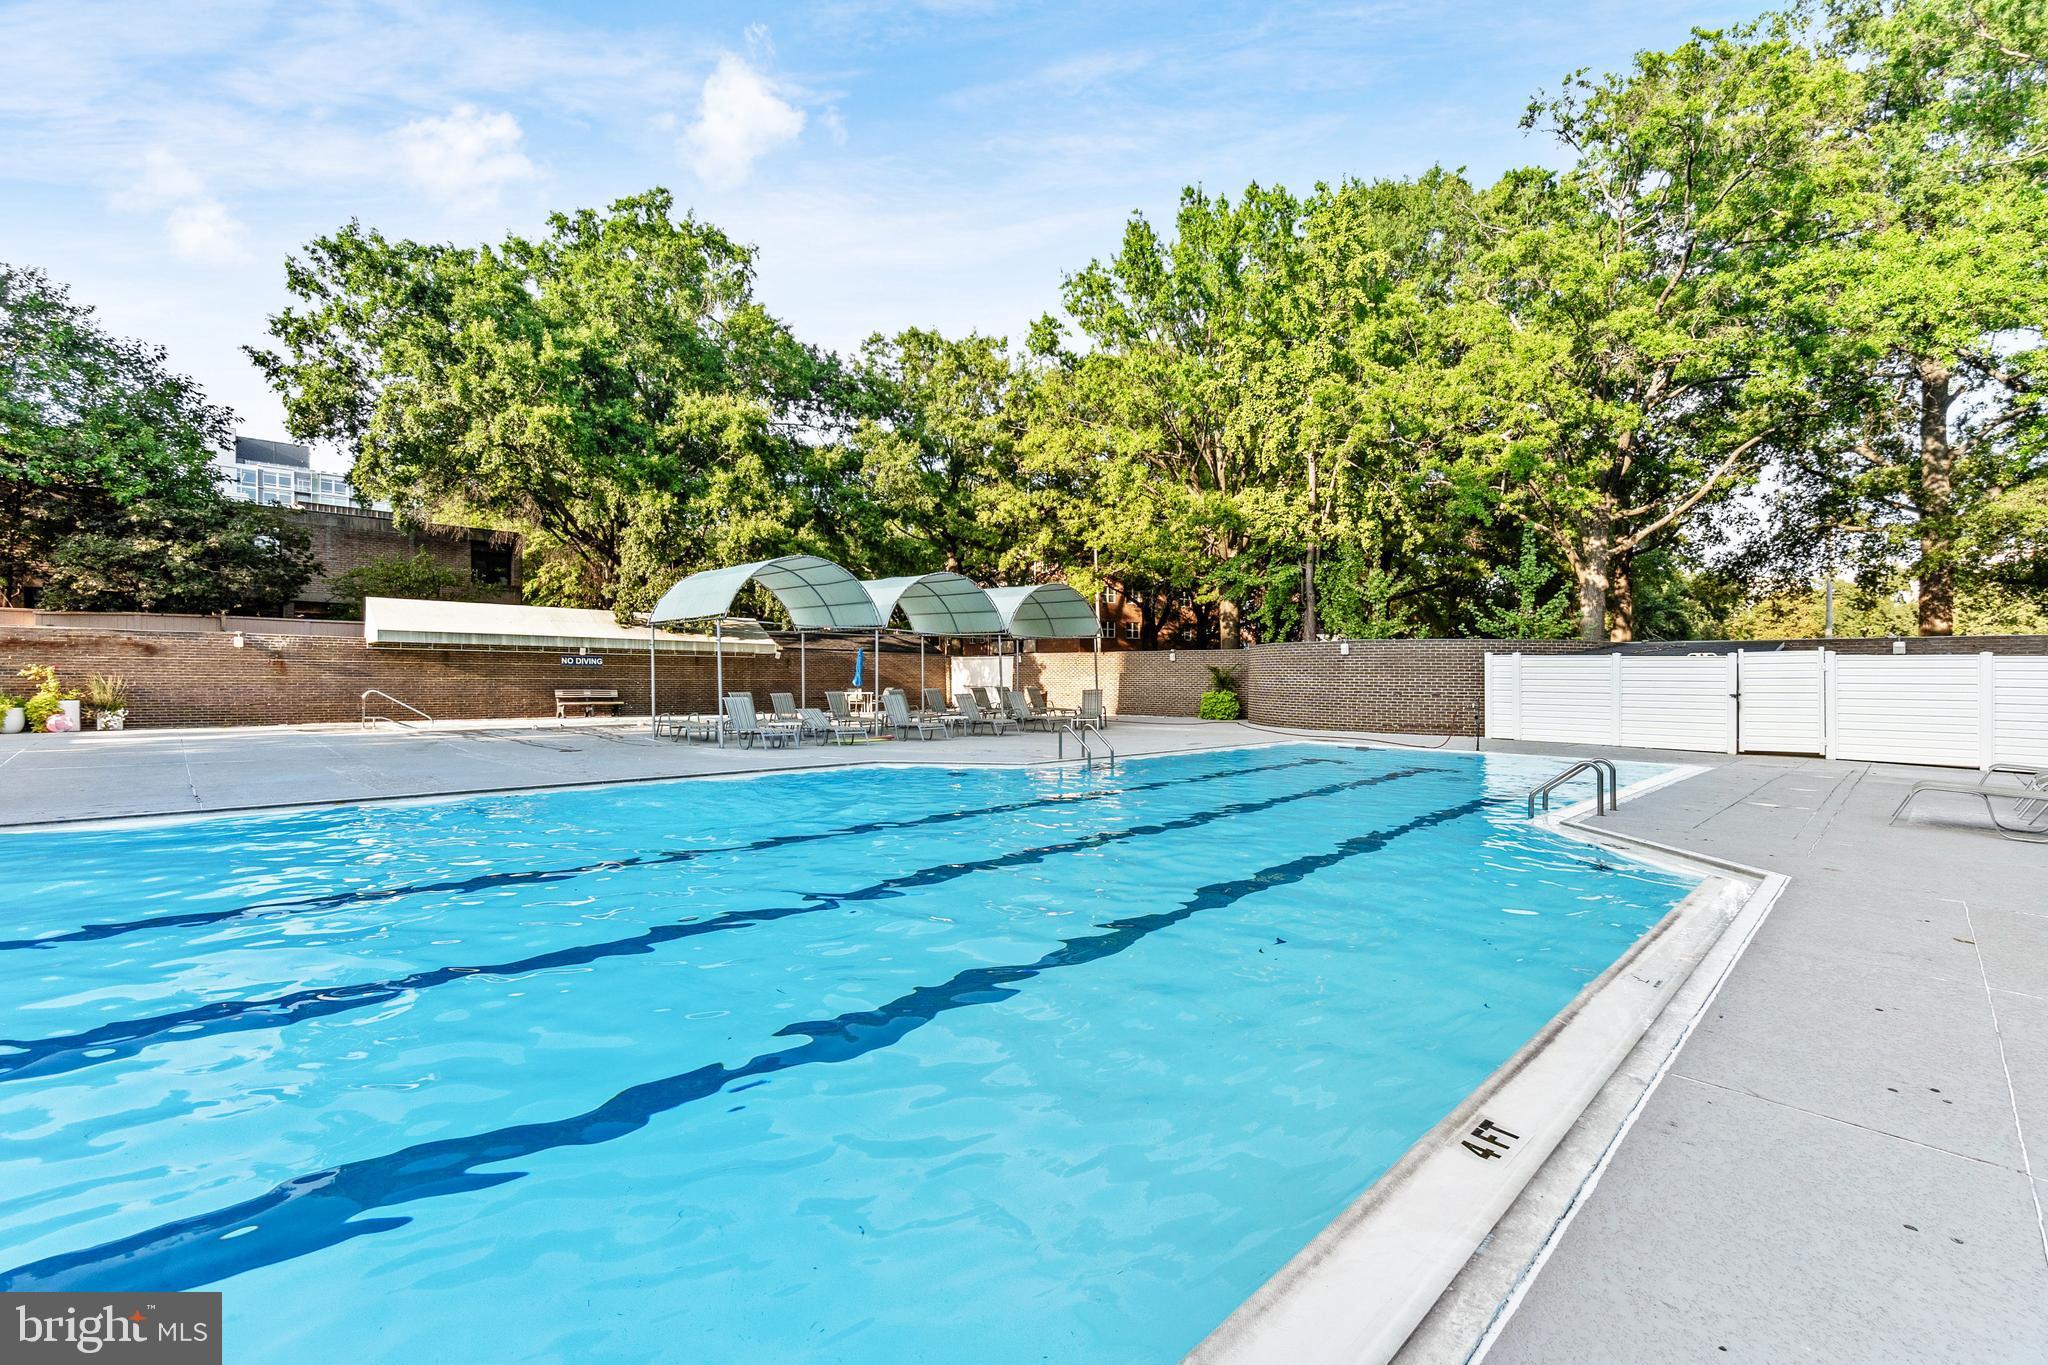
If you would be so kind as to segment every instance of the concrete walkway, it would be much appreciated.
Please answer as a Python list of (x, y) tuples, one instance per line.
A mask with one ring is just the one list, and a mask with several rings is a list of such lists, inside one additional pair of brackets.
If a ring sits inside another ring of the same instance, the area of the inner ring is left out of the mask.
[(1970, 804), (1924, 798), (1922, 819), (1892, 827), (1887, 818), (1914, 779), (1957, 772), (1747, 756), (1648, 795), (1602, 823), (1621, 832), (1782, 872), (1792, 881), (1500, 1333), (1486, 1363), (1756, 1361), (2048, 1361), (2048, 1238), (2042, 1216), (2048, 1178), (2048, 847), (2005, 842), (1974, 827)]
[[(2041, 1214), (2048, 1178), (2048, 848), (2004, 842), (1974, 826), (1968, 804), (1928, 804), (1923, 821), (1891, 827), (1886, 819), (1909, 783), (1929, 770), (1776, 758), (1730, 759), (1626, 750), (1614, 757), (1710, 764), (1710, 771), (1643, 796), (1603, 823), (1619, 832), (1788, 874), (1792, 882), (1536, 1275), (1491, 1347), (1488, 1362), (2048, 1361), (2048, 1240)], [(657, 740), (631, 724), (511, 722), (372, 733), (341, 727), (0, 738), (0, 825), (765, 770), (852, 762), (1039, 763), (1055, 756), (1052, 734), (752, 752)], [(1121, 756), (1287, 740), (1288, 733), (1188, 722), (1130, 721), (1110, 731)], [(1488, 744), (1489, 749), (1566, 754), (1556, 747)], [(1524, 1267), (1481, 1266), (1504, 1283)]]

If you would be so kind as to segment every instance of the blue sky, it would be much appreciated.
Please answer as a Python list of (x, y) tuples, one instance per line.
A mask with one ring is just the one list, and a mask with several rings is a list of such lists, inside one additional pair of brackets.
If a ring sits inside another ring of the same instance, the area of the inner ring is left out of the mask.
[(45, 267), (119, 330), (160, 342), (256, 435), (282, 435), (282, 410), (237, 350), (283, 302), (282, 259), (304, 241), (355, 217), (395, 235), (467, 242), (535, 228), (548, 209), (599, 204), (655, 184), (759, 250), (759, 295), (806, 339), (837, 348), (911, 324), (1013, 335), (1056, 302), (1061, 275), (1112, 249), (1128, 213), (1169, 214), (1184, 183), (1230, 192), (1253, 180), (1305, 189), (1318, 180), (1415, 174), (1440, 161), (1486, 178), (1513, 164), (1556, 161), (1555, 150), (1516, 126), (1529, 97), (1577, 67), (1618, 68), (1638, 49), (1681, 42), (1688, 28), (1749, 18), (1762, 1), (1649, 0), (1555, 4), (1478, 0), (1340, 5), (923, 3), (484, 5), (430, 1), (280, 4), (71, 0), (0, 7), (0, 260)]

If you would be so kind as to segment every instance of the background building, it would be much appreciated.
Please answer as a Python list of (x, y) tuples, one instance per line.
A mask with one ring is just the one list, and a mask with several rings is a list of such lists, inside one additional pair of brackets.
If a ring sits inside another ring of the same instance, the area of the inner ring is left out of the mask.
[(477, 601), (520, 602), (521, 538), (518, 534), (484, 528), (438, 525), (399, 527), (387, 504), (361, 498), (345, 476), (313, 469), (309, 447), (282, 441), (237, 436), (226, 489), (242, 500), (290, 510), (296, 523), (308, 533), (322, 569), (293, 605), (296, 613), (317, 616), (332, 613), (336, 597), (329, 583), (334, 576), (376, 560), (411, 558), (423, 551), (442, 567), (470, 577)]

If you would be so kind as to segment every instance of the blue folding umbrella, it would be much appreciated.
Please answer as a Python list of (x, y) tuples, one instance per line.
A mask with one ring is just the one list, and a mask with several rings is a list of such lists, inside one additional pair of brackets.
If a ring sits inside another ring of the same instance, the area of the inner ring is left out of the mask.
[(852, 679), (850, 686), (854, 689), (858, 689), (862, 686), (863, 676), (864, 650), (857, 648)]

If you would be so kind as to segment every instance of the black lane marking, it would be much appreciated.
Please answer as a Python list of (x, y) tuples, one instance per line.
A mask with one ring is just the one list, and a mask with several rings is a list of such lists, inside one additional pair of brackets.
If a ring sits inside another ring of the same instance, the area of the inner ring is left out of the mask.
[(1306, 757), (1277, 763), (1219, 771), (1104, 790), (1079, 792), (895, 820), (875, 821), (810, 833), (773, 836), (745, 843), (635, 856), (568, 868), (490, 873), (460, 880), (331, 893), (320, 896), (263, 902), (222, 910), (193, 912), (87, 925), (71, 931), (34, 938), (0, 940), (0, 952), (43, 949), (66, 943), (98, 941), (159, 928), (200, 927), (246, 918), (281, 916), (421, 895), (473, 893), (510, 886), (548, 884), (598, 872), (671, 865), (717, 855), (751, 853), (819, 841), (956, 822), (1075, 801), (1090, 801), (1179, 785), (1336, 762), (1330, 758)]
[(481, 1172), (477, 1168), (565, 1148), (599, 1145), (637, 1132), (661, 1114), (714, 1096), (740, 1082), (808, 1065), (845, 1063), (891, 1045), (944, 1013), (1012, 998), (1018, 984), (1047, 972), (1092, 963), (1124, 952), (1151, 935), (1204, 911), (1225, 908), (1255, 893), (1285, 887), (1354, 857), (1377, 851), (1404, 835), (1474, 814), (1487, 803), (1477, 799), (1420, 815), (1395, 826), (1343, 840), (1334, 849), (1263, 868), (1247, 877), (1203, 886), (1173, 910), (1113, 920), (1097, 927), (1107, 932), (1072, 938), (1032, 963), (967, 969), (940, 985), (917, 987), (876, 1009), (783, 1027), (773, 1036), (808, 1040), (732, 1067), (717, 1063), (631, 1086), (579, 1115), (424, 1143), (292, 1178), (249, 1200), (0, 1273), (0, 1291), (98, 1292), (114, 1285), (145, 1284), (179, 1291), (311, 1253), (359, 1236), (404, 1226), (409, 1216), (362, 1216), (411, 1201), (483, 1189), (525, 1177), (522, 1171)]
[(701, 920), (666, 923), (620, 938), (555, 950), (501, 963), (432, 968), (381, 981), (309, 988), (270, 998), (220, 1000), (159, 1015), (114, 1021), (76, 1033), (44, 1039), (0, 1039), (0, 1080), (54, 1076), (134, 1055), (144, 1047), (258, 1029), (277, 1028), (381, 1004), (400, 996), (480, 975), (506, 976), (648, 953), (672, 941), (834, 909), (852, 903), (886, 898), (981, 872), (1030, 865), (1055, 856), (1154, 835), (1181, 831), (1303, 800), (1363, 788), (1443, 769), (1415, 766), (1282, 795), (1231, 804), (1164, 821), (1096, 833), (977, 860), (927, 867), (836, 895), (807, 894), (801, 904), (726, 912)]

